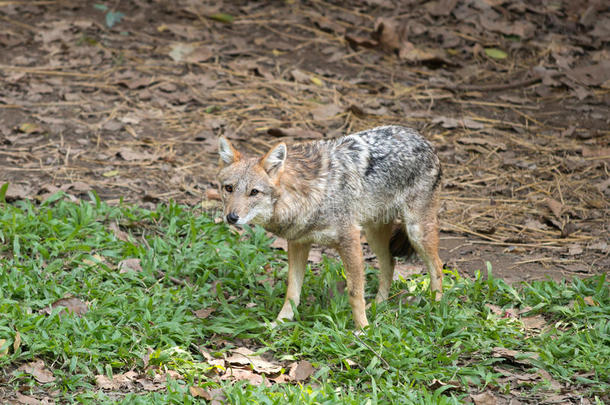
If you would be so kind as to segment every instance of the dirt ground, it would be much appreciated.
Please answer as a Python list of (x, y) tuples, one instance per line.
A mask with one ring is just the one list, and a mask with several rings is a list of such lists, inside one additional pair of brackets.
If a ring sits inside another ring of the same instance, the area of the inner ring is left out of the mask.
[(0, 183), (10, 182), (7, 199), (42, 199), (59, 188), (80, 199), (93, 189), (108, 202), (126, 201), (144, 205), (171, 199), (194, 206), (213, 195), (216, 162), (216, 137), (224, 133), (248, 153), (262, 153), (275, 142), (329, 138), (380, 125), (401, 124), (417, 128), (436, 145), (444, 167), (442, 207), (442, 259), (450, 266), (469, 276), (490, 262), (496, 276), (512, 281), (580, 276), (609, 270), (610, 146), (610, 9), (607, 2), (467, 0), (411, 1), (385, 0), (335, 1), (245, 1), (133, 0), (92, 2), (52, 1), (0, 1)]

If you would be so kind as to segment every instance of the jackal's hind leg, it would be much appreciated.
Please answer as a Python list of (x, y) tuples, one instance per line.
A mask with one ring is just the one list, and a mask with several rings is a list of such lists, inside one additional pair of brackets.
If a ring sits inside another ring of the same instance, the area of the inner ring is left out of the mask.
[(299, 305), (301, 291), (307, 264), (307, 260), (311, 245), (307, 243), (300, 243), (288, 241), (288, 265), (289, 265), (287, 290), (284, 304), (276, 319), (279, 320), (292, 320), (294, 316), (291, 300), (295, 307)]
[(406, 222), (405, 226), (410, 241), (417, 253), (424, 263), (430, 275), (430, 287), (437, 301), (441, 299), (442, 295), (442, 262), (438, 254), (439, 236), (438, 224), (437, 219), (434, 217), (425, 221), (415, 222)]
[(379, 286), (375, 301), (378, 303), (385, 301), (388, 297), (393, 277), (394, 267), (394, 260), (390, 251), (390, 241), (392, 234), (393, 224), (373, 223), (364, 225), (367, 241), (373, 252), (376, 256), (379, 263)]

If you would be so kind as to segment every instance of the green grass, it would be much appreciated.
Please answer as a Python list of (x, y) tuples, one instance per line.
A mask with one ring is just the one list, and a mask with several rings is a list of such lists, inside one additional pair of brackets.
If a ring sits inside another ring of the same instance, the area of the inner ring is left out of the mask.
[[(346, 296), (335, 291), (342, 276), (340, 263), (326, 258), (306, 279), (296, 319), (273, 330), (267, 326), (281, 308), (285, 287), (285, 255), (273, 250), (262, 229), (250, 229), (242, 236), (203, 213), (170, 203), (149, 211), (128, 205), (108, 206), (92, 195), (92, 202), (70, 203), (58, 194), (38, 207), (30, 203), (0, 204), (0, 343), (0, 393), (15, 390), (34, 396), (51, 393), (57, 402), (112, 403), (196, 403), (201, 400), (190, 395), (188, 387), (221, 388), (230, 403), (387, 403), (440, 404), (461, 403), (470, 393), (491, 389), (499, 396), (512, 388), (497, 368), (531, 374), (542, 368), (569, 390), (602, 401), (610, 389), (610, 287), (603, 276), (563, 282), (541, 281), (513, 288), (490, 274), (469, 280), (449, 271), (445, 278), (445, 296), (439, 304), (429, 300), (425, 275), (393, 284), (394, 298), (367, 311), (372, 327), (357, 339), (352, 334), (353, 324)], [(315, 374), (304, 383), (255, 386), (242, 382), (219, 381), (197, 349), (199, 345), (219, 354), (239, 345), (259, 349), (282, 364), (307, 359), (317, 368)], [(169, 381), (161, 391), (107, 392), (95, 387), (95, 375), (104, 374), (108, 376), (132, 370), (142, 374), (169, 369), (177, 370), (185, 379)], [(531, 308), (526, 315), (542, 315), (547, 323), (542, 332), (525, 329), (520, 319), (494, 314), (486, 303), (505, 308)], [(83, 317), (60, 313), (60, 307), (48, 314), (41, 311), (63, 297), (76, 297), (90, 305)], [(42, 359), (57, 379), (50, 383), (42, 384), (17, 368), (35, 358)], [(493, 356), (495, 346), (538, 354), (538, 358), (511, 362)], [(538, 380), (520, 385), (517, 392), (527, 396), (549, 391), (549, 384)], [(142, 271), (120, 273), (116, 265), (125, 258), (141, 258)], [(372, 301), (376, 287), (375, 269), (367, 269), (367, 300)], [(110, 227), (117, 222), (130, 236), (128, 241), (119, 240)], [(213, 307), (215, 311), (206, 319), (198, 319), (192, 311)], [(13, 350), (18, 331), (22, 343)], [(421, 297), (407, 303), (406, 296)]]

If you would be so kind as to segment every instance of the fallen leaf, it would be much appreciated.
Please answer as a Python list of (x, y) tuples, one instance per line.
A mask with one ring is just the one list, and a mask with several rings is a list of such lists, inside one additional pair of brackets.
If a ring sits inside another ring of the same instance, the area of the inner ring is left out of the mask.
[(215, 308), (211, 307), (207, 307), (209, 308), (204, 308), (193, 312), (196, 317), (200, 319), (204, 319), (208, 318), (210, 314), (212, 314), (215, 310)]
[(425, 7), (430, 14), (434, 16), (449, 16), (457, 4), (458, 0), (439, 0), (437, 1), (431, 1), (424, 4)]
[(546, 321), (543, 316), (539, 315), (534, 316), (521, 318), (521, 319), (526, 329), (541, 329), (546, 325)]
[(545, 380), (549, 383), (550, 387), (553, 391), (560, 391), (562, 388), (561, 384), (553, 378), (550, 374), (550, 373), (543, 369), (538, 369), (537, 373), (541, 376), (543, 380)]
[(43, 128), (39, 125), (35, 123), (22, 123), (18, 128), (19, 132), (21, 132), (27, 134), (33, 134), (40, 133), (44, 132)]
[(610, 148), (608, 147), (603, 147), (593, 148), (583, 147), (582, 149), (582, 153), (583, 157), (591, 159), (609, 159), (610, 157)]
[(610, 60), (605, 60), (605, 61), (587, 66), (576, 68), (566, 72), (567, 75), (578, 82), (587, 86), (600, 86), (610, 79)]
[(597, 306), (596, 302), (594, 301), (593, 297), (589, 296), (587, 296), (583, 298), (583, 300), (587, 305), (592, 306)]
[(199, 350), (205, 359), (207, 363), (211, 365), (216, 367), (225, 368), (225, 362), (224, 358), (218, 358), (211, 355), (203, 346), (199, 346)]
[(402, 49), (407, 37), (407, 25), (394, 19), (381, 17), (375, 21), (375, 29), (372, 35), (373, 39), (377, 40), (380, 46), (387, 51), (399, 51)]
[(564, 206), (558, 201), (554, 199), (550, 198), (546, 198), (545, 201), (548, 207), (557, 219), (561, 219), (561, 215), (564, 209)]
[(271, 248), (285, 250), (283, 251), (287, 251), (288, 247), (287, 246), (287, 242), (285, 239), (277, 237), (275, 237), (275, 238), (271, 244), (270, 245)]
[(112, 222), (111, 224), (110, 222), (109, 228), (113, 233), (117, 239), (125, 242), (129, 242), (129, 235), (125, 232), (121, 230), (119, 226), (116, 222)]
[(137, 378), (136, 382), (140, 384), (144, 390), (149, 391), (158, 391), (164, 389), (165, 389), (166, 385), (162, 383), (153, 381), (147, 378)]
[(226, 359), (227, 362), (234, 365), (250, 365), (256, 372), (266, 374), (272, 374), (280, 372), (282, 368), (280, 365), (266, 361), (249, 349), (245, 347), (241, 347), (231, 350), (232, 355)]
[(30, 195), (30, 191), (29, 187), (23, 186), (19, 184), (8, 183), (8, 187), (5, 192), (4, 197), (7, 202), (11, 202), (19, 200), (23, 200), (27, 199)]
[(520, 352), (516, 350), (499, 347), (493, 347), (492, 350), (492, 356), (496, 358), (504, 358), (508, 360), (517, 363), (530, 365), (530, 358), (535, 360), (539, 359), (539, 355), (537, 353), (529, 352)]
[[(459, 143), (467, 145), (474, 144), (474, 145), (487, 146), (499, 150), (506, 150), (506, 146), (504, 143), (496, 141), (491, 139), (480, 137), (464, 137), (457, 140)], [(466, 126), (469, 128), (474, 129), (472, 126)], [(473, 125), (471, 123), (465, 124), (466, 125)], [(478, 125), (479, 123), (474, 122)]]
[(571, 245), (569, 246), (568, 247), (568, 254), (572, 256), (578, 255), (583, 253), (583, 249), (582, 246), (578, 245)]
[(49, 403), (47, 401), (43, 402), (33, 397), (24, 395), (18, 392), (16, 392), (16, 399), (18, 403), (26, 405), (38, 405), (45, 404)]
[(48, 383), (56, 380), (51, 371), (46, 368), (43, 361), (39, 359), (37, 359), (31, 362), (22, 365), (16, 370), (22, 371), (33, 376), (38, 382), (43, 383)]
[(315, 372), (315, 368), (313, 366), (308, 360), (302, 360), (297, 363), (293, 363), (293, 365), (290, 369), (289, 373), (289, 377), (294, 381), (300, 382), (305, 380), (311, 376)]
[(362, 37), (349, 34), (345, 34), (345, 38), (349, 44), (353, 49), (357, 49), (358, 47), (371, 48), (375, 48), (379, 46), (379, 42), (371, 39), (367, 37)]
[(137, 258), (130, 258), (120, 261), (118, 264), (119, 273), (124, 274), (131, 271), (136, 273), (142, 271), (141, 263), (141, 259)]
[(65, 191), (75, 191), (81, 193), (85, 193), (92, 190), (92, 189), (91, 185), (81, 181), (78, 181), (74, 182), (65, 184), (60, 187), (60, 190)]
[(135, 150), (124, 149), (117, 153), (117, 155), (127, 161), (151, 160), (155, 160), (156, 156), (152, 154), (144, 152), (134, 151)]
[(447, 62), (443, 57), (442, 53), (438, 51), (428, 48), (428, 49), (416, 47), (412, 42), (406, 42), (400, 49), (398, 54), (399, 58), (408, 62), (414, 63), (427, 62)]
[[(252, 370), (239, 368), (228, 368), (225, 374), (221, 375), (221, 380), (230, 380), (239, 381), (246, 380), (251, 384), (257, 386), (263, 384), (264, 381), (262, 376), (253, 372)], [(268, 381), (266, 385), (269, 385)]]
[(102, 176), (107, 177), (113, 177), (119, 175), (119, 170), (112, 170), (102, 173)]
[[(467, 118), (460, 119), (442, 116), (433, 118), (432, 121), (434, 123), (440, 123), (443, 128), (453, 129), (454, 128), (460, 128), (479, 129), (486, 128), (484, 124), (474, 120)], [(464, 139), (469, 139), (467, 138), (461, 138)]]
[(209, 46), (202, 45), (198, 46), (186, 43), (175, 43), (170, 46), (170, 51), (168, 54), (173, 61), (178, 62), (182, 62), (195, 63), (204, 62), (214, 56), (214, 50)]
[(75, 297), (69, 297), (60, 299), (51, 304), (51, 306), (42, 309), (39, 313), (51, 314), (52, 310), (57, 307), (63, 307), (64, 309), (60, 312), (60, 316), (67, 312), (68, 312), (80, 317), (81, 316), (88, 312), (88, 305), (81, 300)]
[(502, 316), (504, 312), (504, 310), (500, 307), (494, 304), (492, 304), (486, 303), (485, 306), (494, 314), (498, 316)]
[(496, 397), (489, 391), (485, 391), (485, 392), (478, 394), (471, 394), (470, 397), (474, 403), (476, 405), (496, 405), (497, 401)]
[(506, 59), (508, 55), (507, 54), (507, 53), (499, 49), (495, 48), (485, 48), (484, 51), (486, 55), (494, 59)]
[(228, 24), (233, 22), (235, 18), (231, 15), (226, 13), (215, 13), (213, 14), (207, 16), (207, 17), (213, 20)]
[[(0, 357), (8, 355), (8, 353), (9, 345), (6, 344), (8, 340), (4, 339), (0, 339)], [(4, 346), (6, 345), (6, 348), (2, 349), (3, 345)]]
[(317, 121), (324, 121), (334, 117), (343, 111), (343, 108), (335, 104), (329, 104), (327, 105), (323, 105), (312, 110), (311, 111), (313, 118)]
[(208, 391), (200, 387), (194, 386), (189, 386), (189, 391), (193, 397), (200, 397), (206, 400), (206, 401), (210, 401), (211, 400), (211, 396)]
[[(13, 353), (16, 353), (20, 346), (22, 341), (21, 338), (20, 332), (18, 331), (17, 330), (13, 343)], [(2, 346), (1, 343), (0, 346)]]
[(129, 371), (122, 374), (114, 374), (111, 379), (105, 375), (96, 375), (95, 378), (96, 384), (99, 388), (109, 390), (116, 390), (129, 387), (133, 384), (134, 379), (138, 376), (138, 373), (134, 371)]

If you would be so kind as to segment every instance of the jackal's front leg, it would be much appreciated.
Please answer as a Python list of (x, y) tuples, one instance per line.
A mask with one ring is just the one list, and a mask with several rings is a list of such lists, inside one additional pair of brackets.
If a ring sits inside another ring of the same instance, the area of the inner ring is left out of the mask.
[(336, 248), (340, 255), (345, 269), (346, 276), (348, 297), (352, 310), (356, 328), (363, 328), (368, 325), (365, 310), (364, 287), (364, 264), (361, 244), (360, 243), (360, 230), (356, 227), (352, 227), (347, 233), (339, 242)]
[(304, 276), (306, 269), (308, 256), (311, 245), (308, 243), (300, 243), (288, 241), (288, 265), (289, 265), (287, 290), (284, 304), (280, 312), (277, 317), (277, 321), (284, 320), (292, 320), (294, 315), (291, 303), (291, 300), (295, 307), (300, 303), (300, 295), (303, 283)]

